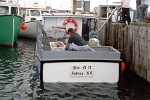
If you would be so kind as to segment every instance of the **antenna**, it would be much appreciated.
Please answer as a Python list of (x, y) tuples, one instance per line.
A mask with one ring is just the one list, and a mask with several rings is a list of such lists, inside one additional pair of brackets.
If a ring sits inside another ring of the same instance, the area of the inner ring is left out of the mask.
[(81, 0), (81, 7), (82, 11), (80, 12), (84, 12), (84, 0)]
[(50, 1), (50, 8), (51, 6), (51, 0)]

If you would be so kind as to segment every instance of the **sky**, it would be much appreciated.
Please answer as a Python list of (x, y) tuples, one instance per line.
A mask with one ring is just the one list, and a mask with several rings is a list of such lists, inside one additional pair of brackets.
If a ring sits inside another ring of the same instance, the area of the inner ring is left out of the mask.
[[(68, 8), (69, 9), (70, 8), (71, 10), (72, 4), (72, 0), (19, 0), (19, 2), (21, 5), (22, 6), (30, 7), (34, 5), (34, 2), (38, 3), (38, 6), (46, 6), (44, 5), (50, 6), (55, 9), (58, 8), (56, 9), (64, 8)], [(98, 7), (98, 5), (102, 4), (107, 3), (107, 1), (110, 3), (113, 1), (120, 1), (122, 0), (89, 0), (91, 1), (90, 4), (91, 2), (90, 6), (91, 10), (90, 8), (91, 12), (94, 8), (94, 7)], [(135, 0), (131, 0), (131, 6), (134, 10), (135, 8)]]

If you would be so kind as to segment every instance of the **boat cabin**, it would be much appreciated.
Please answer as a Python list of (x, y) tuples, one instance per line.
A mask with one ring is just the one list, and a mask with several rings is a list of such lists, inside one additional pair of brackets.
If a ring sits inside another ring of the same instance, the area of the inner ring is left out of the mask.
[(21, 15), (21, 12), (19, 4), (10, 3), (4, 2), (0, 2), (0, 15), (8, 15), (12, 14), (17, 15)]
[(42, 14), (49, 13), (49, 9), (37, 8), (27, 8), (29, 9), (25, 9), (24, 12), (25, 22), (33, 21), (38, 20), (42, 20)]

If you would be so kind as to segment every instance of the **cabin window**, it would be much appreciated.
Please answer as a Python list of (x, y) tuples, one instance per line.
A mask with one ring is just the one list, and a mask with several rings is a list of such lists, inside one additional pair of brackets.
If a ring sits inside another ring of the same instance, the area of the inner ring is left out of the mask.
[(11, 7), (11, 14), (17, 15), (18, 13), (18, 8), (16, 7)]
[(23, 11), (20, 7), (19, 10), (19, 15), (23, 16)]
[(29, 16), (29, 10), (27, 10), (27, 16)]
[(49, 13), (49, 11), (42, 11), (41, 10), (42, 14), (47, 13)]
[(40, 16), (40, 11), (38, 10), (31, 10), (30, 13), (31, 11), (31, 16)]
[(0, 6), (0, 14), (8, 14), (9, 12), (9, 8), (5, 6)]

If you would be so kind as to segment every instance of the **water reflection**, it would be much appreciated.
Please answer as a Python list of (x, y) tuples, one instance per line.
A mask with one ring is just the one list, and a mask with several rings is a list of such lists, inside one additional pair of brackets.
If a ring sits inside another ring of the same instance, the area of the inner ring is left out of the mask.
[(98, 84), (88, 83), (67, 83), (43, 84), (45, 85), (43, 91), (40, 87), (39, 75), (37, 70), (37, 66), (33, 63), (35, 63), (34, 57), (35, 45), (35, 40), (25, 39), (18, 39), (17, 44), (15, 47), (11, 48), (0, 47), (0, 100), (143, 100), (149, 100), (150, 96), (150, 86), (145, 82), (134, 74), (128, 71), (124, 73), (124, 74), (120, 83), (118, 84), (112, 84), (102, 83)]
[(19, 100), (19, 98), (29, 98), (28, 93), (30, 93), (30, 91), (32, 91), (30, 87), (31, 83), (32, 74), (34, 73), (33, 67), (34, 59), (33, 60), (34, 53), (33, 55), (34, 50), (35, 42), (28, 41), (28, 42), (20, 40), (18, 40), (16, 45), (12, 48), (4, 47), (0, 47), (0, 83), (0, 100), (4, 100), (15, 99), (17, 98)]
[(118, 95), (120, 100), (150, 100), (150, 84), (135, 74), (128, 70), (125, 71), (127, 72), (125, 72), (119, 85), (118, 86), (118, 91), (119, 89)]
[(64, 98), (66, 100), (105, 100), (103, 99), (108, 100), (117, 100), (118, 98), (118, 93), (117, 84), (111, 84), (103, 83), (99, 84), (93, 83), (77, 83), (75, 84), (71, 83), (67, 84), (63, 83), (56, 83), (58, 84), (54, 83), (56, 84), (45, 84), (45, 89), (42, 94), (45, 99), (46, 100), (52, 100), (50, 99), (58, 100)]
[[(15, 51), (17, 50), (13, 48), (4, 48), (0, 47), (0, 75), (1, 75), (0, 79), (0, 83), (7, 84), (8, 84), (13, 81), (12, 78), (14, 77), (14, 73), (17, 71), (18, 67), (20, 64), (18, 62), (18, 58), (19, 54)], [(18, 63), (15, 63), (16, 62)]]

